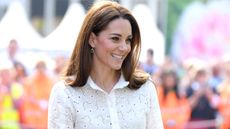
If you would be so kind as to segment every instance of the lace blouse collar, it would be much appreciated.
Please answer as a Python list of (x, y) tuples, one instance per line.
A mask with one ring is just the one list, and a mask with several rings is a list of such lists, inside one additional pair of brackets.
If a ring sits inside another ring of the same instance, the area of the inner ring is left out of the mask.
[[(112, 90), (112, 91), (116, 89), (120, 89), (125, 87), (128, 86), (129, 82), (125, 80), (124, 76), (122, 73), (118, 81), (114, 86)], [(86, 86), (90, 86), (92, 88), (96, 90), (99, 90), (105, 92), (105, 91), (98, 86), (92, 79), (89, 75), (86, 85)]]

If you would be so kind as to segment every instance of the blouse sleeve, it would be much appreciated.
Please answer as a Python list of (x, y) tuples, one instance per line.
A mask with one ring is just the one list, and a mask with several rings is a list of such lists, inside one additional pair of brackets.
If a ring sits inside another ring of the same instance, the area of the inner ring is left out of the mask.
[(154, 82), (148, 81), (147, 84), (148, 86), (147, 87), (149, 95), (149, 111), (147, 115), (147, 128), (145, 129), (164, 129), (162, 120), (160, 108), (157, 95), (156, 89), (153, 83)]
[(75, 111), (70, 99), (70, 97), (67, 93), (65, 84), (60, 82), (56, 84), (55, 85), (51, 92), (49, 101), (48, 118), (48, 129), (74, 129), (74, 111)]

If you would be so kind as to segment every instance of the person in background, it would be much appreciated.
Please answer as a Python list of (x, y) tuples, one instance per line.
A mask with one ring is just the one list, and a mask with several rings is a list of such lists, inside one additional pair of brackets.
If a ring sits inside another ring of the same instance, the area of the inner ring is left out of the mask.
[(146, 62), (142, 63), (140, 67), (142, 68), (140, 69), (144, 69), (143, 70), (151, 75), (152, 75), (157, 72), (158, 68), (159, 70), (158, 66), (154, 63), (154, 51), (152, 49), (148, 49), (147, 52), (147, 58)]
[(224, 65), (223, 65), (224, 67), (225, 75), (222, 83), (218, 86), (217, 90), (220, 95), (220, 103), (218, 109), (223, 120), (223, 122), (221, 126), (221, 129), (229, 129), (230, 127), (230, 107), (229, 109), (230, 105), (230, 58), (225, 60), (224, 61)]
[[(217, 109), (216, 111), (217, 106), (213, 100), (214, 100), (215, 95), (213, 90), (210, 85), (209, 87), (208, 80), (208, 74), (205, 68), (198, 68), (191, 86), (189, 86), (187, 90), (187, 94), (190, 104), (192, 110), (190, 122), (197, 122), (207, 120), (212, 120), (214, 121), (216, 117), (216, 115)], [(189, 129), (215, 129), (215, 122), (211, 122), (213, 123), (211, 125), (205, 124), (201, 125), (197, 125), (193, 126), (194, 125), (188, 125)]]
[(53, 72), (54, 74), (54, 81), (56, 81), (60, 80), (60, 78), (62, 75), (67, 62), (67, 58), (61, 55), (59, 57), (58, 55), (55, 59), (55, 67)]
[(175, 73), (177, 69), (178, 71), (178, 66), (177, 65), (171, 57), (167, 56), (166, 57), (164, 62), (161, 66), (161, 69), (168, 70), (175, 70)]
[(6, 50), (1, 52), (0, 55), (1, 64), (4, 64), (5, 62), (8, 63), (6, 62), (11, 62), (11, 64), (13, 64), (17, 62), (21, 62), (22, 64), (22, 56), (23, 55), (19, 54), (19, 45), (16, 39), (11, 39), (9, 42), (8, 46), (7, 46)]
[(152, 80), (153, 80), (155, 85), (157, 86), (161, 86), (161, 75), (163, 71), (175, 71), (177, 74), (177, 66), (175, 62), (169, 57), (166, 57), (163, 63), (163, 64), (160, 65), (154, 73), (154, 74), (151, 75)]
[(17, 56), (18, 50), (19, 48), (18, 43), (16, 39), (11, 39), (10, 41), (7, 49), (8, 55), (9, 60), (13, 63), (17, 61), (18, 61)]
[(66, 70), (64, 80), (56, 83), (51, 92), (49, 104), (48, 127), (50, 129), (58, 128), (63, 129), (147, 129), (163, 129), (163, 127), (156, 89), (148, 74), (140, 71), (136, 70), (140, 52), (140, 31), (137, 23), (131, 12), (116, 2), (108, 1), (103, 1), (101, 2), (95, 3), (87, 13), (76, 42), (76, 44)]
[(19, 83), (23, 85), (25, 84), (25, 81), (28, 75), (25, 67), (21, 62), (16, 62), (12, 65), (14, 65), (14, 81)]
[(17, 110), (17, 102), (21, 96), (17, 93), (21, 91), (20, 90), (18, 91), (13, 90), (17, 87), (12, 87), (13, 81), (12, 76), (12, 72), (13, 64), (9, 61), (1, 64), (0, 62), (0, 128), (3, 129), (20, 129), (19, 118), (20, 118), (19, 114)]
[(159, 99), (162, 115), (164, 126), (165, 129), (183, 129), (186, 127), (185, 126), (190, 118), (191, 110), (189, 103), (186, 97), (186, 96), (181, 95), (179, 91), (179, 87), (178, 85), (179, 81), (176, 72), (172, 70), (163, 70), (161, 77), (161, 84), (158, 88)]
[(222, 82), (223, 81), (222, 66), (220, 61), (217, 61), (211, 65), (211, 71), (212, 75), (209, 80), (209, 84), (215, 91), (216, 93), (218, 88), (218, 87)]
[(47, 127), (48, 109), (48, 101), (50, 93), (52, 88), (53, 82), (53, 80), (47, 72), (46, 63), (45, 61), (41, 60), (39, 60), (36, 65), (35, 68), (35, 73), (27, 78), (25, 84), (25, 94), (23, 98), (23, 102), (21, 105), (20, 109), (21, 121), (24, 126), (25, 129), (30, 128), (39, 129), (43, 129)]

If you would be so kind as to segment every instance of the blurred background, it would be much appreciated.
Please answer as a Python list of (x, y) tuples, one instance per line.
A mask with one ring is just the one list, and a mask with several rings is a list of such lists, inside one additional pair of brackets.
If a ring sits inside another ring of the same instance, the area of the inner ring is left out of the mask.
[[(139, 62), (139, 68), (149, 73), (156, 84), (164, 125), (166, 129), (181, 129), (185, 128), (194, 129), (230, 129), (230, 17), (230, 0), (113, 0), (118, 2), (129, 9), (137, 20), (141, 31), (142, 41), (142, 49)], [(0, 0), (0, 129), (45, 129), (47, 122), (47, 111), (49, 94), (54, 83), (58, 81), (62, 71), (74, 47), (81, 25), (88, 10), (96, 0)]]

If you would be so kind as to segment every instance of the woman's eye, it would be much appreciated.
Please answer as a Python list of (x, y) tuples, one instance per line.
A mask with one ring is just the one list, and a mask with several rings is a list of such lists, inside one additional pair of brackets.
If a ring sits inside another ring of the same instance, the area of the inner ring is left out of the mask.
[(114, 41), (119, 41), (119, 37), (112, 37), (111, 39)]
[(132, 41), (132, 39), (130, 38), (126, 40), (126, 43), (130, 44)]

